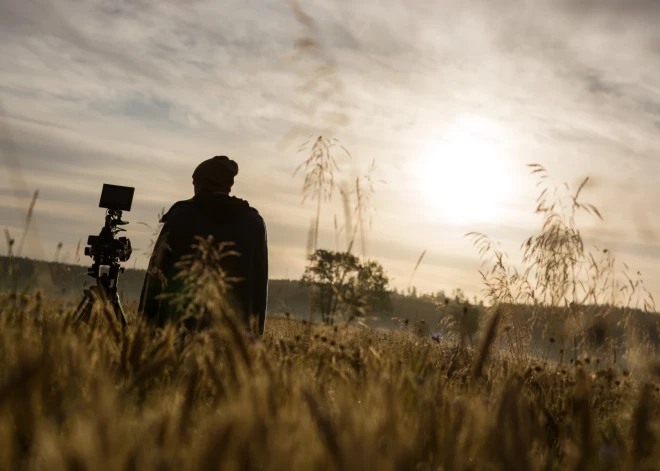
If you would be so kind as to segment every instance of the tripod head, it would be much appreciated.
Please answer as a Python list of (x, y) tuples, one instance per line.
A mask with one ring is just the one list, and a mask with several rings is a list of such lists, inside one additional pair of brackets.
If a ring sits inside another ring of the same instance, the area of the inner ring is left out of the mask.
[[(122, 220), (122, 212), (131, 210), (134, 188), (104, 184), (99, 207), (106, 208), (105, 224), (98, 236), (94, 235), (89, 235), (85, 255), (93, 258), (93, 265), (88, 271), (89, 276), (102, 281), (109, 286), (116, 286), (116, 281), (119, 273), (125, 271), (119, 264), (128, 261), (132, 253), (131, 241), (126, 237), (117, 237), (118, 233), (126, 231), (122, 227), (129, 223)], [(101, 269), (104, 265), (109, 267), (109, 274), (101, 274)]]

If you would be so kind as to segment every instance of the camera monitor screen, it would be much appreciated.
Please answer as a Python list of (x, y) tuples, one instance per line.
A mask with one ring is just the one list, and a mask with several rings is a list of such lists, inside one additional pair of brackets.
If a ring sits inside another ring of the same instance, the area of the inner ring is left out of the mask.
[(125, 211), (130, 211), (135, 190), (134, 188), (114, 185), (104, 184), (99, 205), (99, 207), (112, 210)]

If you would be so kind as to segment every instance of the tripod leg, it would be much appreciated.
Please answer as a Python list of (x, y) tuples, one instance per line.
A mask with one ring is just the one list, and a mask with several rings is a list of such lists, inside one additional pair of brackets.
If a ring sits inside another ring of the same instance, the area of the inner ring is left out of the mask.
[(126, 327), (128, 323), (127, 320), (126, 315), (118, 295), (119, 294), (115, 294), (113, 305), (115, 314), (117, 319), (122, 325), (122, 327)]
[(78, 313), (82, 312), (83, 308), (87, 302), (88, 301), (87, 290), (85, 290), (83, 296), (83, 297), (75, 311), (74, 319), (75, 318), (77, 318), (78, 314)]
[(84, 292), (83, 298), (77, 308), (74, 314), (73, 320), (75, 326), (81, 322), (88, 322), (92, 311), (93, 306), (95, 301), (91, 292), (88, 288)]

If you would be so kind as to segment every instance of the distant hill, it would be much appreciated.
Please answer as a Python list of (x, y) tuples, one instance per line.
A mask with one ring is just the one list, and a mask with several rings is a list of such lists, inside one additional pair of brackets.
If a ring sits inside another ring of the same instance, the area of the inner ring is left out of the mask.
[[(83, 289), (93, 284), (94, 280), (87, 275), (87, 266), (34, 260), (25, 258), (10, 258), (0, 255), (0, 291), (4, 292), (14, 289), (34, 293), (38, 287), (46, 297), (77, 301), (82, 295)], [(309, 289), (301, 286), (297, 280), (273, 279), (269, 283), (269, 296), (267, 309), (270, 314), (287, 314), (298, 319), (308, 319), (311, 293)], [(404, 318), (413, 323), (423, 321), (428, 325), (435, 325), (440, 319), (435, 306), (429, 299), (393, 294), (393, 311), (389, 313), (374, 313), (375, 321), (371, 323), (380, 327), (393, 327), (397, 324), (391, 318)], [(132, 269), (128, 268), (120, 277), (120, 296), (124, 304), (136, 303), (139, 299), (146, 270)], [(8, 276), (10, 262), (15, 272)]]

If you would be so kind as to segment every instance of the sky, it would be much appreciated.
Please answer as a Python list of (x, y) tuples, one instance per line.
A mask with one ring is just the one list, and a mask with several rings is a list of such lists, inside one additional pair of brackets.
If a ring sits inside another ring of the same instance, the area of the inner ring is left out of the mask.
[[(372, 223), (366, 233), (367, 255), (381, 261), (398, 289), (408, 286), (417, 259), (425, 249), (426, 255), (412, 282), (423, 293), (460, 288), (470, 295), (480, 294), (479, 257), (466, 232), (483, 232), (498, 241), (514, 260), (524, 239), (540, 230), (540, 217), (533, 212), (539, 189), (526, 164), (541, 163), (557, 182), (576, 188), (585, 177), (591, 178), (581, 195), (599, 208), (604, 220), (583, 219), (583, 233), (589, 242), (612, 250), (619, 260), (642, 272), (648, 290), (660, 297), (660, 249), (656, 206), (660, 165), (660, 4), (654, 0), (486, 0), (425, 2), (410, 0), (309, 0), (301, 10), (285, 0), (175, 0), (0, 0), (0, 146), (4, 171), (0, 172), (0, 221), (13, 237), (20, 240), (33, 191), (39, 191), (23, 255), (52, 260), (61, 241), (61, 258), (76, 262), (76, 244), (100, 229), (104, 216), (97, 204), (103, 182), (137, 187), (132, 212), (124, 214), (135, 251), (127, 266), (145, 267), (153, 229), (160, 211), (192, 195), (191, 176), (196, 164), (215, 155), (228, 155), (240, 165), (233, 193), (257, 207), (267, 223), (272, 278), (298, 278), (304, 269), (309, 229), (316, 210), (313, 200), (302, 203), (303, 174), (292, 175), (306, 155), (296, 150), (308, 137), (323, 134), (337, 138), (352, 156), (337, 152), (339, 184), (351, 189), (375, 161)], [(319, 247), (345, 249), (346, 237), (335, 234), (334, 217), (343, 225), (342, 200), (336, 196), (322, 205)]]

